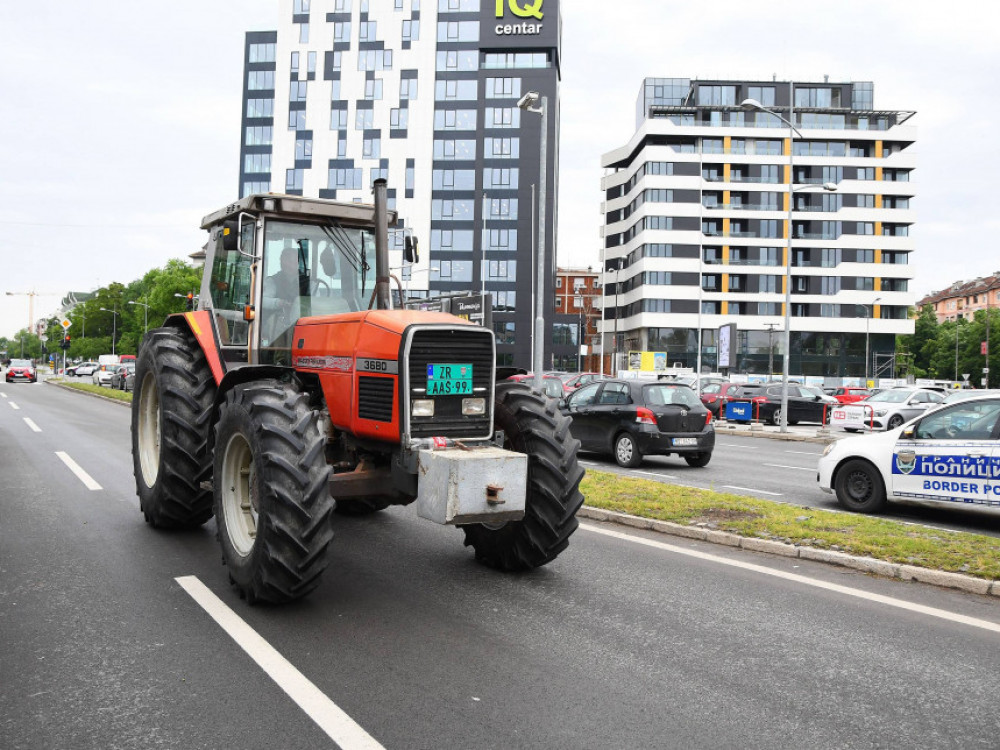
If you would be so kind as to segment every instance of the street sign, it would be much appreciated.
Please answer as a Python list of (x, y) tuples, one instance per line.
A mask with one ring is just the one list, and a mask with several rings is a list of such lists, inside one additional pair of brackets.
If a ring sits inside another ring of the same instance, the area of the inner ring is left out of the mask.
[(43, 334), (39, 336), (39, 340), (42, 342), (47, 342), (48, 340), (48, 336)]
[(60, 324), (63, 328), (67, 330), (71, 327), (72, 323), (69, 319), (65, 319), (61, 320)]
[(963, 373), (962, 376), (963, 380), (968, 381), (970, 377), (970, 373)]

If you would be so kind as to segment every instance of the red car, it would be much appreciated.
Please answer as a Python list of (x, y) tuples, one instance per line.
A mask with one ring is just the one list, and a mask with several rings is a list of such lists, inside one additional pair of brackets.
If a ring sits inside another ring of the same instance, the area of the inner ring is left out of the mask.
[(871, 395), (871, 391), (865, 388), (859, 387), (840, 387), (835, 389), (830, 395), (837, 399), (839, 403), (855, 403), (866, 399)]
[(34, 366), (30, 360), (24, 359), (12, 359), (6, 373), (6, 382), (11, 383), (21, 380), (33, 383), (37, 381), (37, 373)]
[[(551, 399), (559, 399), (563, 397), (563, 381), (555, 375), (543, 374), (542, 381), (542, 388), (544, 395)], [(529, 386), (533, 386), (534, 376), (533, 372), (532, 373), (518, 374), (508, 377), (507, 380), (524, 383)]]
[(606, 379), (608, 377), (598, 372), (584, 372), (582, 373), (567, 373), (562, 375), (563, 381), (563, 387), (566, 394), (568, 394), (588, 383)]
[(724, 382), (710, 383), (703, 386), (700, 397), (702, 402), (712, 413), (714, 418), (718, 418), (724, 414), (726, 405), (733, 395), (729, 392), (738, 388), (738, 384), (726, 381)]

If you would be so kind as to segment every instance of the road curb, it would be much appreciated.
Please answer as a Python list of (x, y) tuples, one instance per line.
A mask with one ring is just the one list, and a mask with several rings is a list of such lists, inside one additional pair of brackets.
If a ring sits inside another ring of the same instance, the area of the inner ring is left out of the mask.
[(758, 552), (836, 565), (883, 577), (929, 584), (982, 595), (1000, 596), (1000, 581), (992, 581), (962, 574), (898, 564), (871, 558), (855, 556), (837, 551), (794, 545), (776, 541), (742, 536), (722, 531), (645, 518), (624, 513), (596, 508), (584, 505), (577, 513), (579, 517), (641, 529)]
[[(716, 425), (716, 435), (732, 435), (744, 437), (763, 438), (785, 441), (814, 443), (819, 444), (828, 444), (839, 439), (831, 435), (818, 435), (813, 436), (797, 433), (784, 433), (762, 429), (754, 430), (748, 427), (732, 425), (720, 420)], [(818, 433), (821, 428), (816, 428)]]
[(42, 383), (61, 388), (65, 390), (99, 399), (126, 407), (131, 408), (131, 402), (128, 402), (108, 397), (102, 394), (94, 393), (74, 388), (64, 382), (53, 382), (49, 379), (45, 379)]

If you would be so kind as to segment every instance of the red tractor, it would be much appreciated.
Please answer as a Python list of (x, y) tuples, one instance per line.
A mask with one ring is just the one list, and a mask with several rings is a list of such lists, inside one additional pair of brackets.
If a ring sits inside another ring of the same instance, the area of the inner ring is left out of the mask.
[(502, 380), (511, 373), (497, 371), (493, 332), (449, 314), (392, 309), (387, 235), (397, 216), (387, 209), (385, 180), (376, 181), (374, 206), (274, 194), (250, 196), (206, 217), (201, 226), (211, 233), (197, 311), (175, 315), (145, 337), (136, 364), (132, 419), (132, 453), (140, 510), (155, 528), (191, 528), (214, 518), (231, 581), (248, 601), (286, 602), (315, 590), (327, 565), (332, 512), (357, 515), (415, 502), (420, 517), (460, 527), (480, 562), (515, 572), (547, 564), (566, 548), (582, 501), (577, 446), (555, 404), (522, 384)]

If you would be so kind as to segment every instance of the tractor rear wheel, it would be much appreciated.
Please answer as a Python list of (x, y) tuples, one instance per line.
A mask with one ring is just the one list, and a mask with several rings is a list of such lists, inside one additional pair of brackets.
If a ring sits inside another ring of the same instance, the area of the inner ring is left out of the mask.
[(568, 545), (568, 539), (578, 527), (576, 513), (584, 501), (578, 487), (584, 473), (577, 460), (578, 441), (571, 436), (569, 429), (571, 420), (560, 413), (553, 402), (519, 383), (498, 383), (496, 389), (495, 426), (505, 434), (505, 448), (528, 455), (526, 508), (524, 519), (493, 528), (482, 524), (464, 525), (465, 545), (473, 547), (478, 560), (491, 567), (506, 571), (521, 571), (541, 566), (555, 559)]
[(328, 562), (327, 552), (333, 536), (329, 523), (334, 504), (328, 488), (330, 469), (325, 457), (326, 438), (321, 428), (320, 412), (310, 407), (307, 395), (293, 385), (272, 379), (235, 386), (222, 405), (215, 435), (214, 496), (218, 535), (231, 580), (246, 601), (280, 603), (300, 598), (316, 588)]
[(133, 465), (140, 508), (148, 524), (163, 528), (190, 528), (202, 525), (212, 517), (212, 495), (200, 485), (211, 477), (210, 421), (216, 389), (215, 382), (203, 352), (189, 332), (170, 328), (159, 328), (146, 335), (137, 360), (133, 392), (131, 424)]

